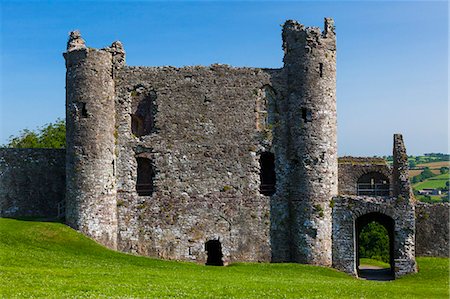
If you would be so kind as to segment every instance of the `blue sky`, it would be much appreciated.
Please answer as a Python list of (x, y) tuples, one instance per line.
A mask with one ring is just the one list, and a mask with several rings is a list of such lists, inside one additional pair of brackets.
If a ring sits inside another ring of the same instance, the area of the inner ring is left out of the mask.
[(338, 142), (340, 155), (389, 155), (392, 150), (392, 133), (403, 132), (409, 155), (427, 152), (448, 152), (448, 2), (388, 1), (360, 1), (236, 2), (211, 2), (207, 1), (167, 2), (47, 1), (1, 1), (0, 30), (0, 145), (24, 128), (32, 129), (65, 116), (65, 67), (62, 53), (65, 49), (68, 32), (79, 28), (88, 46), (102, 48), (117, 40), (122, 41), (126, 50), (128, 65), (162, 66), (207, 65), (214, 63), (222, 63), (238, 66), (282, 68), (281, 25), (286, 19), (295, 19), (307, 26), (323, 26), (323, 17), (334, 17), (338, 39), (337, 84), (338, 118)]

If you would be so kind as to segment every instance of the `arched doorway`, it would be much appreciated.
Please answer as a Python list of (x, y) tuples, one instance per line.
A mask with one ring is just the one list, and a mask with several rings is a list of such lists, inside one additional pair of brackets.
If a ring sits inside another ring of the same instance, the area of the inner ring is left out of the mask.
[(357, 184), (357, 195), (374, 196), (389, 196), (390, 186), (388, 177), (383, 174), (379, 172), (370, 172), (363, 175), (358, 179)]
[(223, 257), (221, 244), (219, 240), (210, 240), (205, 243), (205, 249), (207, 253), (207, 258), (206, 265), (221, 266), (223, 266), (223, 262), (222, 257)]
[[(374, 212), (363, 215), (357, 218), (355, 224), (356, 240), (356, 264), (358, 276), (364, 278), (371, 280), (389, 280), (394, 279), (394, 233), (395, 221), (390, 217), (382, 213)], [(365, 258), (364, 263), (360, 263), (362, 258)]]

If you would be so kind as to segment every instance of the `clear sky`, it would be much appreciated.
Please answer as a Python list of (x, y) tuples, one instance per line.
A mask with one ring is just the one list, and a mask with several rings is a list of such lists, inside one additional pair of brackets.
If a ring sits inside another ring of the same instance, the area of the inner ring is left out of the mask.
[(127, 53), (127, 64), (153, 66), (170, 65), (177, 66), (222, 63), (237, 66), (269, 67), (274, 68), (282, 67), (281, 26), (286, 19), (294, 19), (308, 26), (323, 26), (323, 17), (334, 17), (338, 39), (337, 82), (338, 126), (339, 155), (390, 155), (393, 133), (403, 133), (409, 154), (421, 154), (427, 152), (448, 152), (448, 5), (446, 1), (435, 2), (429, 1), (367, 1), (231, 2), (167, 2), (47, 1), (0, 1), (1, 12), (0, 55), (0, 145), (24, 128), (34, 129), (57, 118), (63, 118), (65, 113), (65, 66), (62, 54), (65, 50), (68, 32), (79, 28), (88, 46), (100, 48), (109, 45), (116, 40), (122, 41)]

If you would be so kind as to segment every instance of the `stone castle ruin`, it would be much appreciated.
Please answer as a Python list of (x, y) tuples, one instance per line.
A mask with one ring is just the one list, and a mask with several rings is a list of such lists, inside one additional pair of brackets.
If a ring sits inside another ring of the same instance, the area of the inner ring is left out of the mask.
[[(0, 149), (0, 215), (4, 217), (32, 216), (65, 218), (67, 224), (109, 248), (136, 254), (217, 265), (240, 261), (265, 262), (294, 262), (333, 267), (357, 276), (358, 262), (358, 235), (368, 222), (377, 221), (389, 231), (391, 270), (398, 276), (416, 271), (415, 254), (448, 256), (448, 205), (431, 205), (416, 203), (411, 193), (405, 148), (401, 134), (395, 134), (393, 148), (394, 164), (390, 167), (384, 160), (373, 158), (337, 157), (336, 88), (336, 38), (332, 19), (325, 19), (324, 29), (305, 27), (295, 21), (286, 21), (283, 27), (284, 66), (280, 69), (238, 68), (223, 65), (176, 67), (134, 67), (125, 65), (125, 52), (120, 41), (100, 50), (87, 47), (79, 32), (71, 32), (64, 57), (66, 62), (66, 102), (67, 142), (65, 150), (33, 149)], [(418, 240), (435, 234), (436, 240), (418, 245)]]

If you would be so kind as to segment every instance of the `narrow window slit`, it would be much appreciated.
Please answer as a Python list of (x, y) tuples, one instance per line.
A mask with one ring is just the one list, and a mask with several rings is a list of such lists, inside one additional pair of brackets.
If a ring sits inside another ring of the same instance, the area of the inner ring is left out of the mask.
[(267, 196), (270, 196), (274, 194), (276, 190), (276, 180), (275, 165), (275, 161), (274, 154), (269, 152), (263, 152), (260, 157), (260, 179), (261, 183), (260, 188), (260, 193)]
[(83, 118), (87, 118), (88, 116), (87, 112), (86, 103), (82, 102), (81, 105), (81, 117)]
[(319, 63), (319, 69), (320, 77), (323, 77), (323, 63)]
[(312, 120), (312, 113), (311, 109), (305, 108), (301, 108), (302, 118), (304, 122), (311, 122)]

